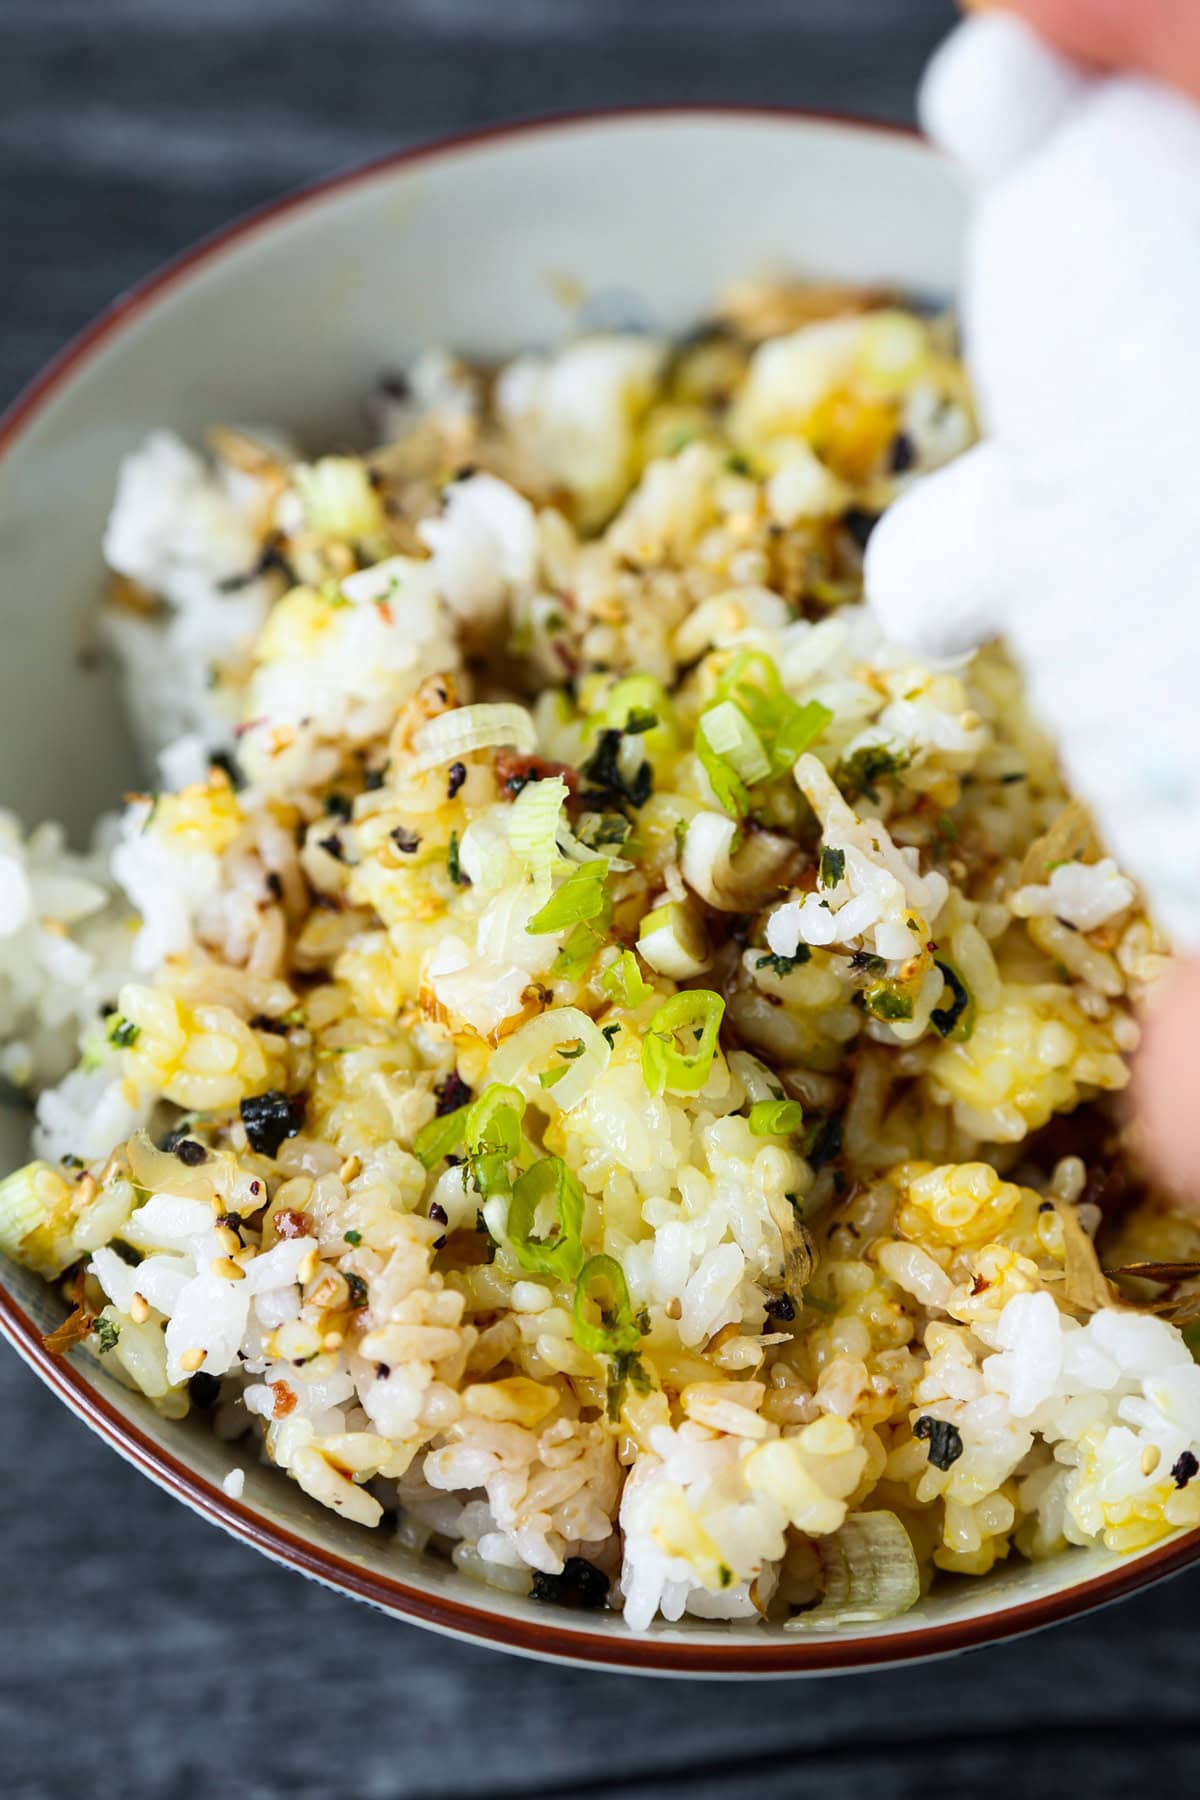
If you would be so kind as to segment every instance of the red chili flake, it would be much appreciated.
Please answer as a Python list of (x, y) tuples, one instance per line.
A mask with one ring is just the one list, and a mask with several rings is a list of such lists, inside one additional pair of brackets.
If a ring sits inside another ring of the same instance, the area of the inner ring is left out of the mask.
[(294, 1209), (282, 1209), (274, 1215), (273, 1221), (278, 1237), (286, 1239), (293, 1239), (312, 1234), (312, 1223), (310, 1217), (302, 1211)]
[(272, 1412), (275, 1419), (286, 1418), (298, 1405), (298, 1397), (294, 1390), (284, 1381), (278, 1380), (270, 1384), (274, 1398)]
[(393, 626), (395, 622), (393, 612), (390, 603), (387, 599), (380, 599), (375, 602), (378, 612), (388, 626)]
[(514, 798), (529, 781), (560, 777), (566, 782), (569, 791), (573, 794), (577, 791), (580, 777), (577, 771), (568, 765), (531, 755), (523, 755), (507, 750), (501, 750), (496, 757), (494, 765), (496, 775), (507, 797)]

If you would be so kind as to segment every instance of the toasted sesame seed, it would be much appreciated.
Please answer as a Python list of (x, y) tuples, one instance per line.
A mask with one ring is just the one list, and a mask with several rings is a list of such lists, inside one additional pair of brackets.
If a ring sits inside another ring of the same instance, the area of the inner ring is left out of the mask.
[(201, 1368), (206, 1356), (205, 1350), (193, 1347), (186, 1350), (179, 1356), (179, 1367), (186, 1373), (193, 1373)]
[(245, 1279), (245, 1270), (231, 1258), (227, 1256), (214, 1258), (210, 1265), (212, 1272), (223, 1279), (231, 1281), (239, 1281)]
[(130, 1300), (129, 1314), (134, 1323), (139, 1324), (145, 1323), (149, 1316), (150, 1310), (148, 1302), (140, 1292), (135, 1292)]
[(305, 1285), (313, 1279), (318, 1271), (320, 1260), (317, 1248), (313, 1246), (306, 1253), (297, 1272), (297, 1278), (301, 1285)]
[(361, 1158), (355, 1154), (351, 1154), (343, 1163), (339, 1169), (338, 1174), (339, 1179), (345, 1184), (350, 1182), (361, 1172), (362, 1166)]
[(76, 1187), (80, 1206), (87, 1206), (94, 1200), (99, 1191), (99, 1185), (94, 1176), (89, 1173), (83, 1176)]
[(679, 1320), (682, 1315), (682, 1305), (679, 1299), (673, 1297), (667, 1301), (664, 1307), (664, 1313), (670, 1320)]
[(226, 1253), (231, 1256), (243, 1247), (236, 1233), (230, 1226), (223, 1224), (218, 1224), (215, 1230), (216, 1239)]
[(322, 1342), (322, 1349), (327, 1352), (334, 1352), (340, 1349), (344, 1341), (344, 1336), (340, 1331), (331, 1330), (324, 1335)]
[(1150, 1477), (1157, 1468), (1161, 1460), (1161, 1451), (1158, 1445), (1152, 1443), (1146, 1445), (1143, 1449), (1141, 1457), (1141, 1470), (1144, 1476)]

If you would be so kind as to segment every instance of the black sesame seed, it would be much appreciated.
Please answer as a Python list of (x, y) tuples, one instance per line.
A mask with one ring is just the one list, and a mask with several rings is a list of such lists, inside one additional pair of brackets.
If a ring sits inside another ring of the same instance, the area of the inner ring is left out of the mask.
[(1185, 1450), (1180, 1455), (1170, 1471), (1177, 1488), (1182, 1489), (1200, 1472), (1200, 1462), (1190, 1450)]
[(880, 515), (862, 508), (852, 507), (842, 517), (842, 523), (860, 550), (865, 550)]
[(891, 442), (888, 461), (890, 471), (894, 474), (907, 473), (916, 463), (916, 448), (911, 438), (905, 431), (899, 431)]
[(245, 778), (234, 754), (229, 749), (219, 748), (209, 752), (208, 761), (210, 766), (224, 773), (235, 791), (241, 790), (245, 785)]
[(444, 1080), (436, 1085), (434, 1090), (437, 1097), (436, 1116), (443, 1116), (458, 1109), (469, 1102), (473, 1097), (473, 1091), (461, 1078), (456, 1071), (452, 1071)]
[(428, 1216), (432, 1221), (443, 1225), (448, 1223), (448, 1215), (445, 1209), (440, 1203), (434, 1201), (429, 1205)]
[(913, 1427), (914, 1436), (929, 1443), (928, 1459), (930, 1463), (945, 1472), (963, 1455), (964, 1447), (960, 1432), (954, 1424), (928, 1415), (922, 1415)]
[(419, 848), (421, 840), (419, 835), (401, 826), (393, 829), (389, 834), (391, 839), (402, 854), (412, 854)]
[(453, 799), (458, 793), (466, 779), (466, 767), (462, 761), (456, 761), (450, 765), (448, 773), (447, 794), (449, 799)]
[(335, 833), (327, 837), (318, 840), (318, 845), (337, 861), (344, 861), (344, 849), (341, 837)]
[(198, 1166), (207, 1160), (208, 1152), (204, 1146), (193, 1139), (184, 1137), (173, 1146), (173, 1153), (185, 1166), (192, 1167)]
[(189, 1401), (198, 1411), (210, 1411), (215, 1405), (219, 1396), (221, 1384), (220, 1378), (200, 1370), (190, 1378), (187, 1384)]
[(605, 1607), (608, 1601), (609, 1579), (601, 1570), (581, 1557), (568, 1557), (562, 1572), (556, 1576), (536, 1571), (530, 1593), (534, 1600), (578, 1610), (597, 1610)]
[(767, 1299), (764, 1306), (764, 1311), (769, 1317), (784, 1321), (792, 1321), (796, 1315), (795, 1303), (790, 1295), (785, 1293)]
[(288, 1026), (281, 1020), (272, 1018), (264, 1014), (256, 1014), (248, 1021), (253, 1029), (273, 1035), (287, 1035)]
[(375, 1374), (380, 1379), (386, 1379), (391, 1374), (390, 1366), (384, 1362), (377, 1362), (375, 1365)]
[(261, 1154), (274, 1157), (285, 1138), (297, 1135), (303, 1119), (303, 1101), (298, 1097), (290, 1097), (279, 1090), (269, 1090), (263, 1094), (243, 1099), (240, 1109), (241, 1120), (252, 1148)]
[(350, 819), (352, 814), (352, 802), (349, 797), (339, 792), (332, 792), (326, 795), (324, 803), (326, 813), (347, 823)]

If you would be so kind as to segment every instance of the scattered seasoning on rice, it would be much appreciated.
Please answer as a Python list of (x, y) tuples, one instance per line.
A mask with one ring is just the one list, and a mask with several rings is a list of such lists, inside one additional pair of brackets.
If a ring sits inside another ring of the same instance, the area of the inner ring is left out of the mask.
[(566, 1559), (561, 1574), (550, 1574), (540, 1571), (535, 1572), (530, 1592), (532, 1598), (540, 1602), (578, 1610), (598, 1610), (607, 1607), (610, 1583), (603, 1572), (584, 1558), (573, 1556)]
[(929, 1447), (928, 1454), (930, 1463), (945, 1472), (963, 1455), (964, 1447), (959, 1429), (952, 1423), (929, 1415), (922, 1415), (913, 1426), (913, 1437), (928, 1441)]
[[(172, 713), (171, 622), (181, 606), (225, 620), (228, 569), (262, 564), (264, 629), (218, 655), (158, 794), (133, 799), (116, 850), (77, 857), (0, 819), (0, 849), (28, 882), (45, 938), (4, 939), (17, 1011), (3, 1069), (39, 1096), (35, 1161), (0, 1182), (0, 1247), (55, 1280), (75, 1310), (49, 1346), (99, 1356), (113, 1321), (122, 1369), (172, 1421), (190, 1404), (349, 1519), (422, 1543), (457, 1517), (462, 1572), (561, 1604), (619, 1604), (629, 1630), (695, 1613), (742, 1630), (794, 1610), (817, 1562), (890, 1617), (933, 1581), (1080, 1541), (1133, 1551), (1200, 1520), (1200, 1404), (1183, 1351), (1200, 1350), (1200, 1229), (1133, 1172), (1117, 1107), (1141, 1008), (1168, 964), (1168, 948), (1069, 793), (1000, 645), (944, 669), (887, 654), (862, 603), (862, 549), (886, 495), (972, 437), (962, 371), (943, 329), (886, 295), (758, 287), (715, 333), (674, 346), (619, 331), (484, 371), (436, 350), (418, 359), (382, 425), (398, 443), (298, 464), (275, 450), (226, 467), (159, 433), (125, 465), (107, 544), (167, 669), (154, 711)], [(66, 1078), (58, 1048), (77, 1028), (86, 1061)], [(185, 593), (164, 542), (191, 545)], [(879, 1543), (897, 1580), (872, 1588)]]
[(303, 1117), (303, 1108), (296, 1097), (290, 1097), (278, 1090), (269, 1090), (262, 1094), (245, 1098), (240, 1105), (241, 1118), (249, 1141), (253, 1149), (267, 1156), (275, 1156), (285, 1138), (294, 1136), (299, 1132)]
[(1186, 1450), (1181, 1453), (1172, 1467), (1171, 1474), (1177, 1488), (1181, 1489), (1187, 1486), (1200, 1470), (1200, 1461), (1192, 1451)]

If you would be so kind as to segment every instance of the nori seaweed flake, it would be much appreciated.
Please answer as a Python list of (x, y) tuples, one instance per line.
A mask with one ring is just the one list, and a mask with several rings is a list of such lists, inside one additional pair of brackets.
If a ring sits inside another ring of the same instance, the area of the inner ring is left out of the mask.
[(609, 1580), (602, 1570), (580, 1557), (568, 1557), (565, 1562), (562, 1573), (557, 1575), (535, 1572), (530, 1593), (534, 1600), (578, 1610), (600, 1610), (608, 1604)]
[(274, 1157), (285, 1139), (298, 1134), (303, 1118), (303, 1103), (296, 1097), (290, 1097), (279, 1090), (269, 1090), (263, 1094), (244, 1098), (240, 1107), (241, 1120), (252, 1148), (261, 1154)]
[(471, 1101), (473, 1097), (473, 1089), (455, 1071), (451, 1071), (440, 1083), (436, 1084), (434, 1091), (437, 1098), (436, 1116), (440, 1117), (457, 1110)]
[(1185, 1450), (1180, 1455), (1170, 1471), (1177, 1488), (1182, 1489), (1200, 1472), (1200, 1462), (1191, 1450)]
[(963, 1455), (964, 1447), (960, 1432), (953, 1423), (923, 1414), (916, 1422), (913, 1428), (914, 1436), (921, 1440), (927, 1440), (929, 1445), (928, 1456), (929, 1462), (942, 1471), (946, 1471)]

